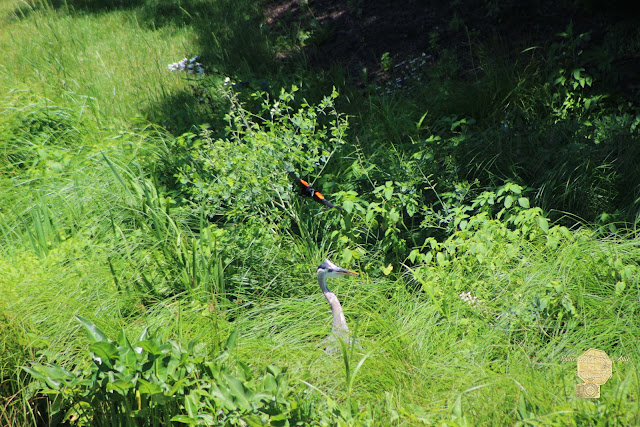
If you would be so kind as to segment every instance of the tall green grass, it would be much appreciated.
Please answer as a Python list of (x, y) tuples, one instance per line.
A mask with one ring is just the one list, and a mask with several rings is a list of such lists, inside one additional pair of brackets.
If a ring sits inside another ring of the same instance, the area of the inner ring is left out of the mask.
[[(552, 425), (579, 425), (607, 414), (621, 425), (637, 422), (637, 337), (640, 332), (633, 321), (637, 314), (637, 278), (633, 279), (631, 288), (620, 293), (614, 291), (615, 273), (606, 267), (610, 258), (633, 265), (638, 249), (636, 242), (584, 240), (580, 242), (567, 243), (553, 256), (545, 255), (533, 246), (524, 261), (508, 268), (510, 260), (493, 258), (488, 262), (495, 265), (491, 272), (469, 271), (462, 265), (432, 268), (429, 273), (438, 285), (441, 296), (436, 303), (426, 295), (408, 293), (403, 282), (366, 278), (331, 284), (343, 301), (348, 321), (357, 328), (361, 349), (356, 350), (351, 361), (353, 365), (365, 359), (354, 380), (353, 393), (362, 403), (369, 402), (389, 423), (394, 413), (404, 420), (423, 421), (430, 424), (446, 421), (455, 425), (530, 422)], [(253, 310), (251, 316), (240, 321), (244, 344), (241, 349), (243, 357), (289, 364), (306, 373), (309, 382), (343, 398), (348, 396), (347, 380), (342, 359), (327, 357), (319, 344), (321, 338), (329, 329), (330, 314), (326, 302), (317, 294), (303, 299), (280, 300)], [(604, 349), (615, 360), (624, 356), (626, 360), (614, 363), (614, 376), (602, 389), (604, 406), (575, 398), (576, 366), (563, 358), (576, 358), (589, 347)], [(466, 282), (476, 295), (496, 295), (471, 306), (459, 297), (459, 285)], [(548, 302), (548, 312), (535, 303), (551, 289), (555, 296), (555, 286), (563, 286), (563, 293)], [(560, 302), (571, 300), (578, 311), (563, 321), (557, 314), (565, 309)], [(618, 413), (613, 407), (625, 407)]]
[[(381, 249), (368, 251), (366, 237), (351, 264), (362, 275), (329, 283), (340, 299), (357, 342), (336, 355), (325, 353), (323, 344), (331, 329), (331, 312), (316, 283), (315, 268), (325, 257), (338, 258), (349, 244), (334, 239), (330, 225), (359, 217), (318, 211), (294, 199), (286, 212), (244, 221), (216, 221), (197, 206), (178, 203), (179, 189), (167, 188), (166, 165), (158, 164), (173, 155), (174, 136), (140, 117), (148, 114), (156, 123), (175, 120), (174, 113), (192, 121), (187, 84), (165, 68), (197, 47), (195, 24), (205, 20), (179, 15), (153, 28), (141, 9), (76, 10), (44, 3), (30, 9), (25, 3), (4, 2), (0, 7), (0, 50), (8, 56), (0, 68), (0, 353), (0, 424), (17, 426), (47, 423), (47, 407), (31, 377), (19, 368), (33, 362), (54, 362), (70, 369), (87, 367), (87, 342), (74, 316), (90, 319), (112, 338), (122, 330), (133, 338), (149, 327), (167, 339), (197, 340), (208, 349), (220, 350), (231, 330), (238, 329), (237, 344), (230, 357), (259, 373), (268, 363), (288, 368), (292, 381), (320, 399), (318, 418), (335, 425), (632, 425), (640, 423), (638, 361), (639, 242), (635, 234), (616, 235), (611, 227), (594, 232), (585, 227), (553, 235), (542, 211), (521, 210), (538, 214), (532, 228), (486, 211), (474, 213), (475, 229), (441, 223), (438, 238), (448, 225), (453, 230), (427, 260), (428, 240), (419, 252), (425, 257), (396, 263), (390, 275)], [(345, 156), (324, 172), (335, 180), (344, 179), (344, 191), (374, 189), (391, 204), (405, 190), (380, 191), (382, 181), (410, 181), (413, 174), (431, 175), (443, 164), (450, 168), (442, 184), (485, 174), (489, 163), (463, 165), (467, 158), (491, 159), (506, 147), (521, 149), (519, 136), (499, 134), (490, 124), (502, 120), (503, 108), (539, 96), (525, 89), (537, 76), (503, 64), (487, 64), (485, 76), (456, 88), (454, 79), (421, 89), (415, 99), (354, 99), (359, 146), (346, 147)], [(613, 377), (602, 387), (599, 401), (575, 398), (576, 365), (562, 358), (575, 358), (592, 346), (614, 358)], [(260, 55), (244, 60), (236, 48), (270, 47), (254, 33), (227, 45), (233, 33), (230, 22), (218, 22), (217, 44), (208, 53), (219, 60), (224, 71), (250, 72)], [(475, 117), (483, 127), (478, 137), (472, 123), (453, 123)], [(441, 135), (443, 143), (433, 150), (427, 135)], [(456, 64), (443, 62), (433, 73), (440, 76)], [(430, 184), (434, 204), (446, 195)], [(501, 157), (497, 170), (519, 167)], [(494, 135), (496, 146), (481, 146), (482, 138)], [(237, 23), (240, 12), (220, 6)], [(424, 149), (422, 160), (411, 163), (418, 149)], [(559, 172), (552, 181), (565, 181), (567, 172)], [(374, 224), (356, 232), (375, 234)], [(527, 120), (540, 119), (535, 111), (527, 111)], [(259, 71), (267, 74), (274, 63), (266, 63)], [(463, 196), (455, 207), (470, 207)], [(420, 104), (419, 97), (432, 97), (432, 103)], [(467, 291), (479, 301), (465, 300)], [(463, 148), (447, 151), (455, 142)], [(180, 98), (185, 104), (169, 105)]]
[(0, 49), (6, 54), (0, 72), (0, 97), (4, 98), (14, 91), (26, 91), (54, 105), (76, 105), (82, 115), (99, 122), (124, 124), (136, 117), (148, 115), (174, 91), (181, 90), (184, 86), (180, 78), (167, 72), (167, 65), (181, 59), (196, 48), (193, 42), (194, 34), (187, 28), (165, 27), (155, 30), (137, 20), (136, 15), (122, 11), (94, 14), (70, 14), (54, 9), (43, 0), (32, 6), (25, 2), (12, 2), (15, 9), (10, 12), (6, 10), (0, 41)]

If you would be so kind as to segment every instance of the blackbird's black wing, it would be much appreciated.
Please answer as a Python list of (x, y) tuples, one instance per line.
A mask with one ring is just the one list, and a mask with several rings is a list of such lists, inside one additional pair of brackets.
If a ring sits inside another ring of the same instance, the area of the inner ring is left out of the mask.
[(313, 199), (317, 202), (321, 203), (329, 208), (333, 208), (340, 209), (340, 207), (336, 206), (327, 200), (321, 193), (317, 191), (313, 188), (306, 181), (301, 179), (292, 172), (288, 173), (292, 179), (298, 186), (302, 195)]

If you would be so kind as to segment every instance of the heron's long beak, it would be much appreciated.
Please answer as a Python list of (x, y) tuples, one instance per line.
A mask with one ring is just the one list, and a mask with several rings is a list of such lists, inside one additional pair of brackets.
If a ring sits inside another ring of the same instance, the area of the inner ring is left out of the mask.
[(356, 272), (348, 269), (340, 268), (340, 269), (336, 271), (338, 273), (342, 275), (356, 276), (359, 274)]

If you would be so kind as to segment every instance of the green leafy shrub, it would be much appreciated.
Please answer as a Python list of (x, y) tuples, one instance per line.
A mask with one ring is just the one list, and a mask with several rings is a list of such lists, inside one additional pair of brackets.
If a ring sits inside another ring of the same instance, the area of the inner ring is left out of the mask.
[(517, 259), (520, 254), (527, 250), (527, 243), (532, 243), (555, 250), (562, 239), (572, 238), (568, 228), (556, 225), (550, 228), (549, 220), (540, 208), (530, 207), (529, 199), (522, 195), (523, 189), (518, 184), (507, 183), (495, 192), (486, 191), (481, 194), (469, 205), (461, 205), (450, 209), (448, 215), (440, 219), (441, 222), (452, 226), (454, 231), (446, 240), (439, 242), (433, 238), (427, 238), (422, 246), (411, 251), (408, 261), (446, 266), (453, 261), (462, 262), (466, 269), (471, 269), (495, 258), (497, 249), (509, 258)]
[[(530, 252), (551, 253), (564, 243), (574, 238), (567, 228), (559, 225), (550, 226), (549, 220), (539, 207), (530, 207), (528, 198), (523, 196), (523, 188), (513, 183), (507, 183), (495, 192), (484, 191), (469, 205), (461, 205), (451, 209), (448, 216), (441, 219), (455, 228), (446, 240), (440, 242), (431, 237), (427, 238), (421, 247), (413, 249), (408, 256), (408, 261), (418, 266), (410, 271), (413, 278), (432, 299), (447, 307), (458, 296), (473, 303), (476, 298), (463, 298), (463, 294), (470, 292), (482, 300), (489, 300), (501, 295), (502, 290), (498, 288), (491, 289), (487, 284), (504, 274), (505, 269), (512, 268), (516, 269), (529, 262)], [(533, 303), (532, 311), (548, 313), (556, 304), (555, 296), (545, 292), (537, 300), (539, 304)], [(459, 280), (460, 274), (464, 277), (478, 275), (477, 283), (469, 283), (465, 280)], [(448, 316), (448, 309), (443, 309), (442, 314)], [(455, 274), (444, 274), (448, 271), (455, 271)], [(569, 314), (576, 315), (575, 308)]]
[(313, 404), (304, 404), (297, 394), (300, 390), (290, 384), (286, 371), (270, 365), (261, 376), (254, 376), (246, 364), (238, 362), (234, 370), (228, 359), (235, 345), (236, 331), (231, 334), (218, 355), (201, 353), (196, 342), (191, 342), (185, 347), (174, 341), (166, 341), (146, 329), (136, 341), (131, 343), (123, 332), (113, 342), (96, 325), (85, 319), (78, 317), (87, 332), (92, 363), (88, 369), (71, 371), (57, 365), (34, 363), (24, 369), (38, 381), (38, 391), (49, 396), (51, 401), (50, 412), (51, 417), (62, 417), (62, 421), (77, 425), (166, 425), (173, 421), (193, 425), (278, 425), (304, 418)]
[[(413, 249), (408, 257), (409, 276), (419, 290), (435, 305), (442, 316), (450, 320), (462, 316), (462, 325), (468, 325), (469, 319), (479, 319), (503, 331), (513, 340), (541, 339), (546, 340), (576, 328), (584, 318), (590, 318), (604, 300), (617, 307), (630, 308), (627, 304), (637, 298), (638, 266), (632, 255), (618, 243), (612, 242), (610, 246), (596, 245), (595, 234), (588, 230), (570, 230), (564, 226), (552, 223), (539, 207), (531, 207), (522, 187), (508, 182), (495, 192), (485, 191), (470, 204), (456, 207), (445, 220), (455, 228), (449, 237), (441, 241), (431, 237), (426, 239), (421, 247)], [(534, 267), (550, 263), (544, 270)]]
[[(426, 111), (418, 121), (419, 112), (412, 119), (417, 122), (417, 136), (405, 131), (405, 139), (394, 147), (405, 166), (413, 162), (412, 177), (418, 176), (421, 170), (437, 187), (441, 195), (456, 191), (456, 187), (474, 183), (466, 201), (472, 200), (480, 189), (495, 189), (505, 180), (512, 180), (532, 189), (529, 198), (557, 219), (566, 211), (577, 217), (564, 217), (565, 224), (575, 223), (577, 218), (591, 222), (604, 213), (631, 222), (636, 221), (638, 193), (636, 186), (640, 171), (627, 160), (637, 157), (637, 128), (638, 108), (635, 102), (616, 102), (614, 58), (636, 50), (634, 39), (624, 46), (610, 40), (594, 41), (588, 33), (577, 34), (570, 25), (566, 31), (550, 41), (548, 46), (532, 48), (512, 62), (495, 56), (480, 55), (482, 71), (474, 82), (442, 75), (429, 76), (433, 86), (416, 89), (423, 100), (413, 101)], [(389, 162), (388, 142), (383, 139), (374, 149), (366, 168), (372, 181), (398, 180), (402, 169)], [(413, 107), (410, 97), (397, 101), (405, 112)], [(425, 204), (439, 204), (438, 200), (423, 193)]]
[[(300, 232), (300, 218), (307, 218), (316, 205), (312, 200), (300, 202), (297, 188), (290, 178), (288, 172), (294, 172), (304, 178), (320, 174), (328, 164), (335, 152), (345, 144), (345, 134), (348, 128), (347, 119), (335, 110), (334, 103), (339, 94), (335, 91), (315, 106), (294, 98), (298, 88), (293, 86), (290, 92), (282, 90), (275, 100), (263, 92), (252, 93), (251, 100), (240, 101), (248, 94), (238, 92), (236, 87), (229, 84), (222, 91), (229, 101), (230, 108), (225, 117), (226, 125), (224, 136), (218, 137), (208, 126), (202, 126), (199, 132), (183, 134), (170, 143), (163, 155), (164, 171), (174, 175), (173, 180), (164, 178), (177, 209), (201, 220), (192, 226), (196, 230), (206, 226), (201, 219), (216, 222), (208, 229), (215, 230), (219, 243), (217, 247), (224, 266), (226, 287), (230, 293), (290, 294), (292, 289), (282, 277), (281, 263), (294, 264), (296, 257), (289, 249), (291, 245), (290, 239), (298, 239)], [(305, 267), (295, 265), (286, 274)], [(280, 277), (275, 287), (273, 277)]]
[(256, 113), (247, 110), (232, 90), (228, 94), (232, 107), (225, 117), (227, 125), (225, 138), (216, 138), (204, 128), (199, 134), (187, 134), (178, 138), (171, 149), (187, 160), (176, 172), (178, 188), (184, 199), (205, 206), (207, 215), (222, 215), (229, 220), (238, 221), (250, 218), (262, 218), (273, 221), (279, 220), (285, 210), (289, 208), (291, 182), (286, 174), (290, 169), (304, 176), (320, 171), (343, 143), (348, 121), (334, 109), (334, 101), (339, 94), (335, 91), (315, 107), (303, 101), (297, 107), (294, 96), (298, 88), (293, 86), (291, 92), (281, 91), (277, 99), (272, 101), (265, 93), (257, 93), (253, 96), (261, 102)]
[(392, 181), (387, 181), (383, 184), (375, 186), (371, 192), (360, 195), (354, 191), (339, 191), (334, 195), (344, 209), (340, 217), (330, 217), (326, 219), (331, 228), (330, 237), (335, 248), (342, 249), (342, 262), (347, 265), (352, 258), (361, 259), (366, 254), (368, 259), (382, 259), (386, 263), (397, 264), (406, 257), (407, 248), (415, 244), (409, 229), (411, 220), (416, 217), (421, 202), (419, 193), (411, 183)]

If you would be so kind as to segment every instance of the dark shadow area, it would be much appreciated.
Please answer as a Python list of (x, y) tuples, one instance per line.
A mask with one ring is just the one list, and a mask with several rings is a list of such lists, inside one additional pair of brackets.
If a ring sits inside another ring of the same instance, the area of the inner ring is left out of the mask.
[(408, 59), (426, 55), (432, 58), (441, 55), (443, 48), (457, 53), (460, 58), (468, 61), (467, 68), (473, 67), (470, 57), (479, 45), (489, 45), (514, 58), (523, 50), (535, 46), (545, 46), (556, 40), (558, 34), (566, 30), (569, 23), (573, 23), (574, 33), (592, 32), (595, 41), (613, 27), (619, 28), (636, 25), (640, 5), (630, 5), (622, 1), (569, 0), (520, 2), (515, 0), (499, 1), (473, 0), (446, 2), (433, 1), (401, 0), (392, 3), (380, 0), (357, 1), (325, 0), (311, 0), (307, 3), (289, 0), (268, 1), (264, 15), (272, 31), (279, 32), (294, 24), (309, 33), (310, 41), (303, 52), (312, 67), (325, 69), (337, 65), (347, 69), (356, 79), (365, 68), (369, 76), (389, 78), (391, 73), (385, 66), (383, 56), (387, 55), (391, 67)]
[(199, 52), (196, 52), (205, 64), (213, 70), (222, 74), (236, 77), (240, 80), (245, 80), (242, 74), (264, 75), (277, 73), (277, 66), (267, 31), (263, 24), (262, 10), (259, 3), (253, 0), (222, 1), (192, 0), (174, 1), (163, 0), (152, 2), (146, 2), (139, 14), (143, 22), (152, 27), (190, 25), (198, 35)]
[[(640, 3), (631, 3), (620, 0), (537, 0), (526, 2), (514, 0), (460, 0), (449, 2), (430, 0), (400, 0), (393, 2), (382, 0), (217, 0), (45, 0), (55, 8), (67, 8), (88, 13), (127, 8), (136, 10), (141, 21), (151, 27), (190, 25), (197, 31), (200, 51), (196, 53), (219, 72), (245, 80), (250, 77), (279, 77), (283, 80), (297, 80), (301, 69), (324, 70), (339, 66), (355, 81), (361, 80), (364, 69), (368, 78), (385, 79), (391, 77), (390, 68), (405, 60), (425, 54), (432, 59), (442, 54), (443, 50), (457, 52), (459, 59), (469, 62), (460, 69), (463, 73), (474, 67), (472, 58), (479, 45), (488, 46), (514, 58), (524, 49), (549, 45), (571, 23), (576, 34), (590, 32), (595, 44), (606, 32), (633, 30), (640, 15)], [(626, 67), (622, 74), (626, 88), (637, 63), (637, 57), (611, 52), (607, 60)], [(41, 7), (43, 2), (32, 0), (29, 8)], [(20, 7), (18, 15), (28, 13), (29, 7)]]
[[(273, 50), (267, 27), (263, 25), (264, 20), (259, 2), (251, 0), (223, 1), (195, 0), (185, 0), (178, 2), (166, 0), (147, 2), (138, 11), (140, 21), (151, 28), (189, 26), (195, 30), (199, 47), (197, 52), (184, 52), (187, 56), (198, 55), (198, 61), (206, 66), (209, 76), (222, 82), (227, 77), (247, 90), (266, 90), (277, 77), (286, 80), (290, 78), (282, 69), (282, 65)], [(148, 115), (174, 133), (178, 134), (189, 130), (195, 125), (207, 122), (215, 129), (219, 127), (214, 123), (223, 119), (225, 112), (219, 109), (222, 101), (213, 99), (216, 95), (212, 87), (205, 87), (195, 81), (183, 94), (173, 96), (152, 107)], [(176, 58), (177, 62), (183, 58)]]
[[(476, 77), (478, 64), (473, 60), (489, 45), (494, 51), (486, 54), (505, 55), (514, 60), (524, 49), (549, 46), (571, 24), (575, 34), (590, 32), (594, 45), (612, 31), (635, 31), (640, 4), (630, 5), (621, 0), (570, 0), (521, 2), (514, 0), (461, 0), (450, 2), (431, 0), (399, 0), (395, 2), (380, 0), (266, 0), (262, 1), (250, 0), (49, 0), (54, 8), (68, 7), (74, 10), (90, 13), (126, 8), (135, 9), (141, 22), (152, 28), (190, 25), (198, 35), (199, 52), (192, 52), (215, 71), (240, 81), (267, 79), (272, 87), (287, 86), (311, 75), (318, 82), (318, 75), (339, 68), (347, 83), (363, 88), (370, 83), (404, 78), (402, 64), (418, 58), (425, 58), (426, 63), (431, 63), (444, 55), (453, 55), (460, 64), (457, 71), (462, 78)], [(612, 72), (608, 74), (607, 89), (621, 93), (638, 90), (640, 83), (638, 75), (640, 52), (618, 52), (610, 48), (607, 54), (595, 59), (611, 65)]]

